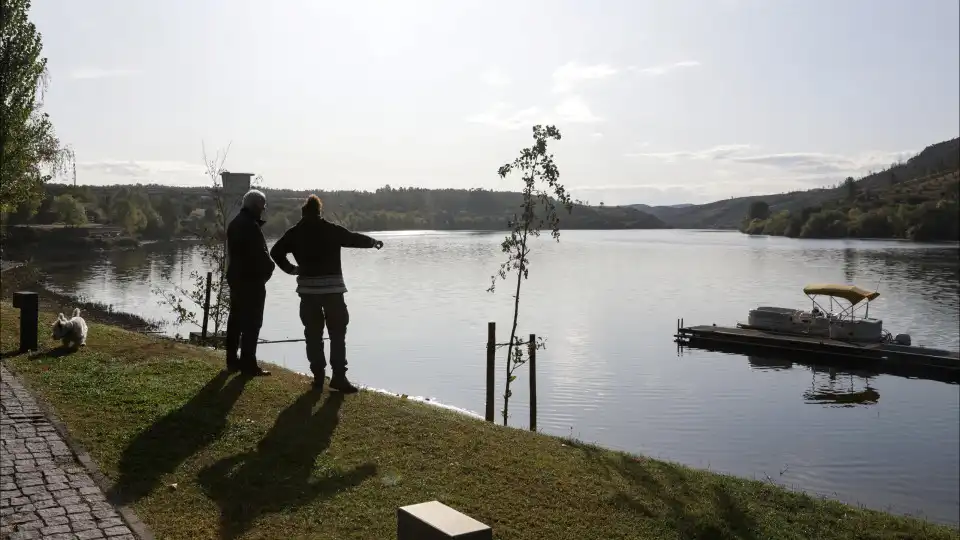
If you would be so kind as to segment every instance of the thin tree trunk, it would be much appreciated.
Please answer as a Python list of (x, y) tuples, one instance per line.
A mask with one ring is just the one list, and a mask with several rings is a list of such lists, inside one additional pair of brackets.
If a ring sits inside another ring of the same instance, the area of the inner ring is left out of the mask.
[(519, 298), (525, 263), (526, 249), (525, 245), (527, 239), (528, 225), (525, 224), (524, 230), (520, 246), (520, 266), (517, 272), (517, 281), (515, 293), (515, 306), (511, 331), (508, 348), (506, 366), (507, 373), (504, 411), (503, 416), (504, 425), (507, 426), (508, 412), (509, 395), (510, 383), (510, 378), (512, 374), (511, 363), (513, 359), (512, 355), (518, 322), (519, 304)]

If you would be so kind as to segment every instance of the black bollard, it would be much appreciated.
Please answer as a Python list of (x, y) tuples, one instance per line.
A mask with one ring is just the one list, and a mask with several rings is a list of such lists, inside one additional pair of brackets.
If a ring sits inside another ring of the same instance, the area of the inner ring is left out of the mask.
[(38, 349), (38, 323), (39, 309), (38, 294), (34, 292), (22, 291), (14, 292), (13, 299), (13, 306), (20, 310), (20, 347), (19, 352), (22, 353)]
[(496, 323), (492, 321), (488, 323), (488, 337), (486, 351), (487, 358), (486, 375), (486, 405), (485, 420), (489, 422), (494, 422), (495, 408), (495, 365), (496, 343)]
[(201, 336), (204, 344), (206, 341), (210, 307), (210, 301), (212, 281), (212, 272), (208, 271), (206, 277), (205, 298), (203, 308), (203, 319)]

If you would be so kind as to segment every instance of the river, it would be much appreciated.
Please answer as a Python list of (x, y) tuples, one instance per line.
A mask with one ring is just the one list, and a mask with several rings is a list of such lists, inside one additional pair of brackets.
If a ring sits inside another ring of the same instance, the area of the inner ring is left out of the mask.
[[(758, 305), (809, 307), (801, 287), (812, 282), (854, 283), (881, 293), (870, 309), (894, 333), (909, 333), (915, 344), (960, 349), (960, 268), (957, 245), (922, 245), (893, 241), (811, 240), (748, 236), (733, 232), (663, 230), (657, 231), (564, 231), (558, 244), (545, 235), (534, 247), (530, 275), (521, 292), (520, 333), (545, 337), (547, 347), (538, 356), (539, 427), (542, 431), (721, 472), (773, 482), (854, 503), (956, 524), (960, 513), (960, 408), (958, 386), (934, 381), (828, 372), (782, 361), (686, 349), (679, 353), (672, 339), (678, 317), (690, 324), (734, 325)], [(511, 286), (501, 281), (495, 294), (485, 292), (500, 261), (502, 233), (411, 231), (373, 234), (386, 242), (383, 250), (343, 250), (351, 322), (348, 334), (349, 376), (360, 384), (437, 399), (443, 403), (483, 413), (487, 321), (497, 321), (499, 341), (506, 341), (512, 312)], [(195, 246), (159, 244), (133, 251), (102, 254), (50, 270), (52, 286), (152, 318), (170, 318), (150, 290), (184, 282), (200, 260)], [(278, 270), (269, 284), (263, 339), (302, 338), (294, 279)], [(260, 358), (303, 372), (308, 371), (302, 343), (262, 345)], [(510, 404), (511, 425), (527, 427), (527, 377), (521, 367)], [(841, 405), (816, 401), (814, 393), (873, 391), (874, 401)], [(502, 351), (498, 358), (497, 395), (503, 395)], [(171, 334), (194, 329), (169, 327)]]

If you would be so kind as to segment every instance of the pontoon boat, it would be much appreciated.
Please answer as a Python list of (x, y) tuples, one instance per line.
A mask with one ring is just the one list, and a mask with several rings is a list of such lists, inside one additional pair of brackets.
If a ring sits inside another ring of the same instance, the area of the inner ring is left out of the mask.
[[(749, 312), (747, 325), (738, 324), (739, 327), (784, 334), (821, 337), (852, 342), (869, 343), (893, 342), (903, 345), (910, 345), (910, 336), (905, 334), (897, 335), (895, 340), (882, 326), (882, 320), (869, 317), (869, 303), (879, 297), (879, 292), (866, 290), (853, 285), (817, 284), (804, 287), (803, 291), (811, 300), (813, 304), (811, 311), (777, 307), (762, 306)], [(829, 297), (829, 305), (825, 307), (819, 304), (817, 300), (819, 296)], [(866, 307), (863, 316), (857, 316), (858, 307)], [(850, 304), (846, 307), (839, 300), (845, 300)]]

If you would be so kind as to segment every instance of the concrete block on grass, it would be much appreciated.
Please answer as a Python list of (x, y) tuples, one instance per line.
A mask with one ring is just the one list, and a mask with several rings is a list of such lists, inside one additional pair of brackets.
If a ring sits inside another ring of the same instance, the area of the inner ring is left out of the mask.
[(399, 508), (397, 514), (398, 523), (397, 528), (397, 540), (493, 540), (492, 529), (488, 526), (456, 510), (437, 501), (432, 501)]

